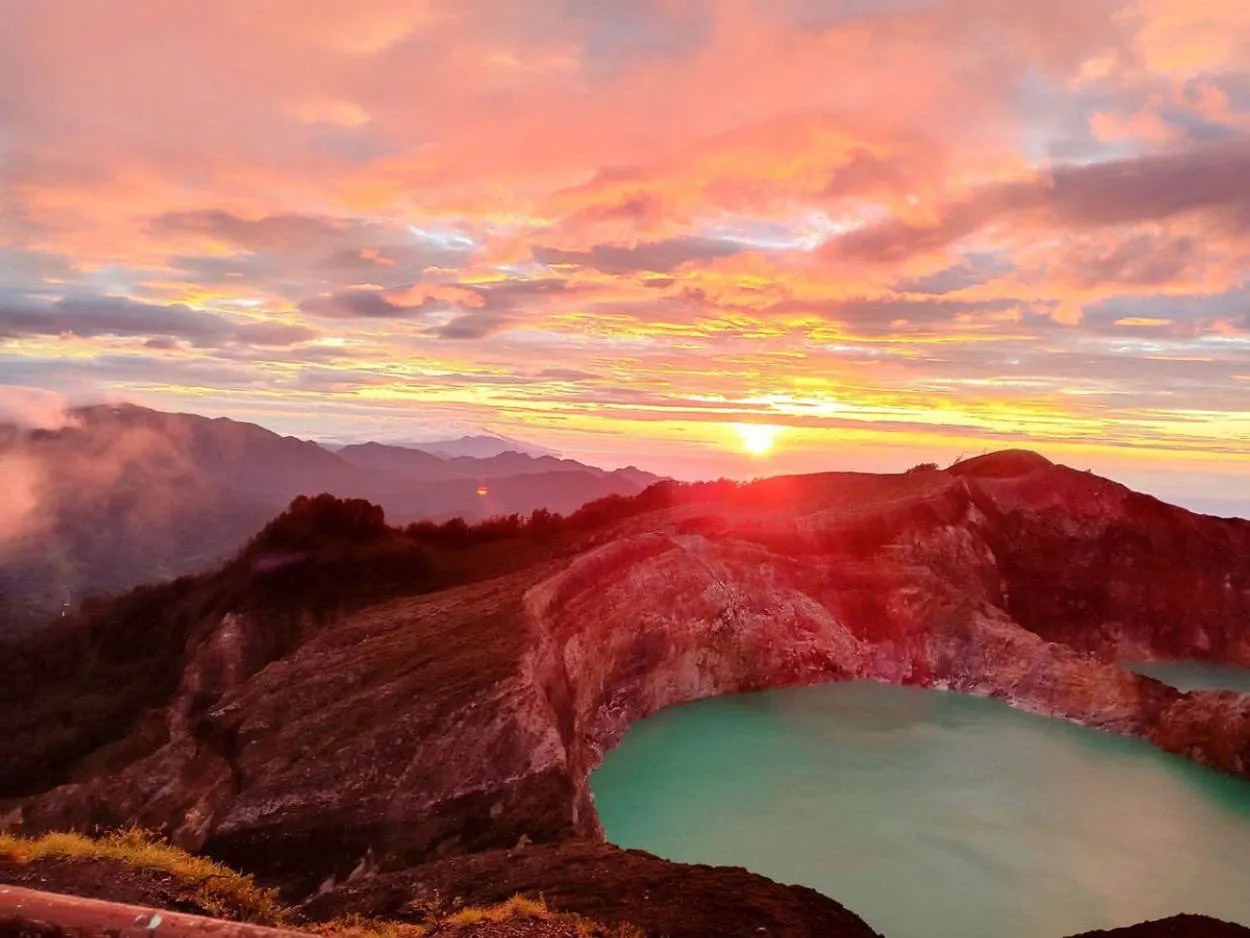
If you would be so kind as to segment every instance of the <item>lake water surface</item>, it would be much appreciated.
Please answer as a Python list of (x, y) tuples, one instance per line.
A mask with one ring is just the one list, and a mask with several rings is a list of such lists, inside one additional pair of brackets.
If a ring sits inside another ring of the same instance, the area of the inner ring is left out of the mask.
[(1250, 926), (1250, 784), (1162, 753), (1143, 741), (1114, 736), (1012, 710), (1000, 702), (929, 690), (853, 682), (705, 700), (667, 710), (637, 724), (591, 779), (597, 807), (610, 841), (681, 861), (743, 866), (782, 882), (807, 884), (840, 901), (889, 938), (1053, 938), (1183, 912), (1205, 913)]

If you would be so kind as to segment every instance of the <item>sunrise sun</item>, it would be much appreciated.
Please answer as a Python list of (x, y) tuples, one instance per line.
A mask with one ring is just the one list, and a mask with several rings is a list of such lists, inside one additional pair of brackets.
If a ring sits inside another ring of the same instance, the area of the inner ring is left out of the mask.
[(740, 438), (743, 448), (748, 452), (756, 456), (764, 455), (771, 451), (782, 428), (777, 426), (760, 424), (736, 424), (733, 428)]

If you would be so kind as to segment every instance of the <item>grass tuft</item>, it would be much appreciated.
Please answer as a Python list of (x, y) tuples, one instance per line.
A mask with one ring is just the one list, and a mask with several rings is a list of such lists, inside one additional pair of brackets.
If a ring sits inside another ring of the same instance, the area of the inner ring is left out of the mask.
[(490, 907), (471, 906), (460, 909), (446, 917), (443, 921), (449, 924), (474, 924), (485, 921), (498, 922), (520, 919), (528, 919), (551, 920), (558, 917), (542, 900), (517, 895), (504, 902)]
[(51, 832), (33, 840), (0, 831), (0, 857), (20, 865), (46, 858), (103, 859), (118, 861), (138, 869), (158, 871), (170, 875), (187, 891), (187, 898), (212, 916), (264, 925), (276, 925), (285, 923), (286, 911), (277, 901), (276, 892), (257, 886), (251, 876), (240, 874), (207, 858), (195, 856), (138, 827), (129, 827), (96, 839), (70, 832)]
[(328, 922), (303, 926), (299, 929), (328, 938), (424, 938), (430, 933), (430, 926), (418, 925), (375, 919), (353, 913)]
[(644, 938), (643, 933), (631, 925), (605, 926), (578, 914), (552, 910), (542, 898), (533, 898), (518, 894), (504, 902), (493, 906), (479, 907), (472, 906), (460, 909), (443, 918), (439, 924), (469, 925), (487, 922), (495, 923), (531, 920), (558, 922), (573, 928), (580, 938)]

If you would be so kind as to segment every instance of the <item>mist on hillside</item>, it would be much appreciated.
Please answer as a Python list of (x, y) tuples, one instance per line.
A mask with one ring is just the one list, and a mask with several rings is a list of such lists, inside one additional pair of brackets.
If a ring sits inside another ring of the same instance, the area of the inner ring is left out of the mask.
[[(56, 394), (4, 388), (0, 404), (0, 633), (28, 627), (69, 612), (84, 598), (210, 569), (228, 557), (297, 496), (325, 493), (374, 501), (397, 523), (461, 517), (471, 521), (541, 509), (565, 513), (606, 494), (635, 494), (656, 478), (636, 470), (605, 471), (569, 460), (508, 450), (489, 456), (439, 455), (415, 449), (367, 444), (334, 452), (311, 441), (281, 436), (256, 425), (186, 414), (171, 414), (123, 403), (71, 406)], [(476, 437), (467, 444), (486, 452), (487, 440)]]

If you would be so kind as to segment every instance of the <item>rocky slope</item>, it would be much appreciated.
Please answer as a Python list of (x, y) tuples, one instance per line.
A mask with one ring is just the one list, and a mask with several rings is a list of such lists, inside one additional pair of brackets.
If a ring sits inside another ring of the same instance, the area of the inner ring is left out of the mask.
[[(299, 928), (366, 917), (385, 923), (425, 925), (460, 908), (499, 907), (516, 895), (541, 896), (547, 906), (603, 925), (594, 935), (615, 938), (661, 935), (671, 938), (757, 934), (798, 938), (880, 938), (870, 927), (836, 903), (808, 888), (783, 886), (742, 869), (671, 863), (638, 851), (623, 851), (602, 843), (575, 841), (514, 851), (495, 851), (444, 860), (419, 869), (364, 877), (287, 910), (277, 923)], [(0, 890), (6, 885), (242, 921), (257, 921), (233, 907), (206, 908), (194, 885), (158, 871), (102, 859), (43, 859), (18, 865), (0, 860)], [(517, 921), (503, 934), (524, 938), (548, 935), (541, 922)], [(573, 932), (574, 938), (593, 938), (584, 932)], [(6, 910), (0, 897), (0, 921)]]
[[(415, 938), (633, 938), (644, 935), (686, 938), (769, 935), (791, 938), (881, 938), (850, 912), (808, 888), (782, 886), (741, 869), (670, 863), (637, 851), (621, 851), (605, 844), (573, 841), (558, 845), (478, 854), (444, 860), (412, 870), (368, 876), (311, 899), (298, 908), (280, 910), (285, 931), (234, 923), (257, 921), (247, 910), (205, 902), (193, 882), (121, 862), (96, 859), (43, 859), (21, 864), (0, 862), (0, 937), (111, 935), (132, 925), (135, 935), (147, 935), (147, 923), (159, 913), (162, 934), (215, 934), (267, 938), (311, 932), (327, 938), (375, 938), (380, 935), (406, 935)], [(1076, 938), (1247, 938), (1250, 929), (1201, 916), (1181, 915)], [(525, 914), (525, 909), (459, 924), (448, 912), (458, 907), (507, 913), (517, 895), (543, 894), (542, 915)]]
[(587, 781), (590, 771), (633, 721), (672, 703), (737, 691), (861, 677), (999, 696), (1016, 706), (1147, 739), (1167, 749), (1231, 772), (1250, 776), (1250, 695), (1180, 692), (1117, 667), (1115, 657), (1189, 656), (1250, 665), (1250, 523), (1195, 515), (1026, 453), (1007, 452), (968, 461), (950, 470), (887, 476), (848, 474), (785, 478), (689, 497), (596, 533), (573, 557), (429, 596), (398, 598), (328, 624), (276, 662), (257, 654), (269, 627), (263, 616), (229, 612), (209, 621), (188, 647), (181, 683), (167, 704), (114, 746), (108, 772), (86, 766), (71, 783), (16, 802), (11, 821), (31, 830), (136, 820), (303, 894), (363, 872), (414, 867), (491, 850), (601, 837)]

